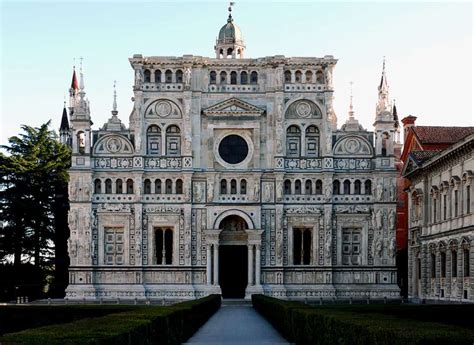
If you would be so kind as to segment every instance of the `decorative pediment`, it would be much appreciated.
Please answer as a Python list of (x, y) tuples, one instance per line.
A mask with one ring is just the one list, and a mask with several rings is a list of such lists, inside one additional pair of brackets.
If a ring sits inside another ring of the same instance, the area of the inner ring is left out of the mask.
[(210, 116), (260, 116), (266, 111), (251, 104), (236, 98), (232, 98), (225, 101), (216, 104), (208, 108), (203, 110), (203, 114)]
[(417, 169), (419, 168), (419, 166), (415, 160), (410, 156), (409, 155), (407, 161), (405, 164), (402, 171), (402, 175), (405, 176), (411, 173)]
[(285, 113), (285, 117), (291, 119), (303, 119), (318, 118), (316, 119), (322, 118), (322, 114), (320, 109), (313, 101), (305, 99), (301, 99), (294, 102), (289, 105)]
[(351, 136), (344, 136), (343, 138), (339, 139), (334, 148), (334, 155), (339, 156), (372, 156), (372, 149), (367, 140), (361, 137), (357, 136), (349, 135)]
[(106, 135), (100, 138), (94, 146), (93, 153), (99, 155), (129, 155), (133, 154), (134, 149), (132, 144), (129, 139), (121, 135), (117, 135)]

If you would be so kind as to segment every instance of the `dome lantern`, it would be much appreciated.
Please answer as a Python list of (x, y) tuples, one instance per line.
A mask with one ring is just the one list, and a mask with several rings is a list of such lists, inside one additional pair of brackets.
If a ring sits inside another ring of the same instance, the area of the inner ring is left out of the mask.
[(229, 14), (226, 24), (220, 29), (218, 37), (216, 40), (215, 50), (216, 54), (216, 58), (243, 58), (244, 56), (245, 46), (240, 28), (235, 24), (232, 15), (232, 7), (235, 3), (231, 2), (228, 8)]

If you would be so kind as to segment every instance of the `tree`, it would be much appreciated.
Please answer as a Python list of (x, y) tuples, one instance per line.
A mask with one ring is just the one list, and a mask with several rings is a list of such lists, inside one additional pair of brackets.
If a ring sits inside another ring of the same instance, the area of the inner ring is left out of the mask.
[[(67, 193), (68, 169), (70, 165), (70, 149), (59, 142), (57, 135), (49, 129), (50, 121), (37, 128), (23, 125), (21, 129), (25, 132), (9, 138), (9, 145), (1, 145), (7, 154), (0, 153), (0, 217), (3, 225), (0, 229), (0, 261), (11, 256), (15, 267), (27, 262), (32, 263), (46, 274), (49, 268), (55, 266), (55, 279), (64, 280), (64, 272), (67, 268), (68, 263), (67, 252), (67, 239), (69, 235), (67, 224), (68, 197)], [(61, 284), (65, 287), (66, 282)]]

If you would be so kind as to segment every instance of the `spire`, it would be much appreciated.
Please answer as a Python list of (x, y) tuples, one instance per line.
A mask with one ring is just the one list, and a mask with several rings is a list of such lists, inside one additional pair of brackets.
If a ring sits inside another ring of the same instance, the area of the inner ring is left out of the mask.
[(66, 101), (64, 101), (64, 105), (62, 115), (60, 127), (60, 132), (67, 131), (70, 129), (68, 119), (66, 107)]
[(76, 74), (75, 67), (74, 65), (73, 67), (73, 72), (71, 86), (70, 88), (73, 90), (79, 90), (79, 87)]
[(236, 5), (234, 4), (236, 3), (231, 1), (229, 4), (228, 10), (229, 12), (228, 18), (227, 22), (229, 23), (233, 21), (232, 14), (232, 6)]
[(118, 114), (117, 107), (117, 101), (116, 84), (116, 80), (114, 80), (113, 89), (114, 87), (113, 98), (113, 106), (112, 115), (115, 116)]
[(349, 114), (349, 118), (350, 120), (354, 120), (353, 100), (353, 83), (351, 80), (350, 85), (350, 97)]
[(232, 15), (232, 9), (235, 4), (235, 2), (230, 1), (228, 8), (228, 17), (227, 22), (220, 30), (214, 47), (216, 55), (216, 58), (243, 58), (244, 56), (245, 46), (240, 28), (235, 24)]
[(79, 87), (82, 92), (84, 89), (84, 85), (83, 68), (83, 59), (81, 56), (80, 61), (80, 82)]
[(377, 114), (388, 111), (389, 112), (391, 111), (389, 101), (389, 88), (386, 75), (385, 66), (385, 61), (386, 63), (385, 56), (384, 55), (383, 62), (383, 66), (381, 78), (380, 83), (378, 87), (378, 101), (376, 109)]
[(393, 106), (392, 111), (393, 119), (395, 122), (395, 128), (398, 128), (399, 126), (399, 121), (398, 117), (397, 110), (395, 103), (395, 98), (393, 101)]

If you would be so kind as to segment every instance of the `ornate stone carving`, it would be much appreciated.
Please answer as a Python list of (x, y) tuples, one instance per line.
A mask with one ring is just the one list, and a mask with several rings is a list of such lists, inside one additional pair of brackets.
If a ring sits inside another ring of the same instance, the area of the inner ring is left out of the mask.
[(353, 205), (344, 205), (336, 206), (335, 210), (336, 210), (337, 213), (368, 213), (370, 212), (370, 208), (367, 206), (359, 205), (355, 205), (351, 204)]
[(192, 72), (190, 67), (186, 67), (184, 70), (184, 80), (185, 88), (188, 89), (189, 89), (191, 82), (191, 80)]
[(317, 207), (303, 206), (300, 207), (290, 208), (285, 209), (285, 213), (288, 215), (295, 214), (321, 214), (321, 208)]

